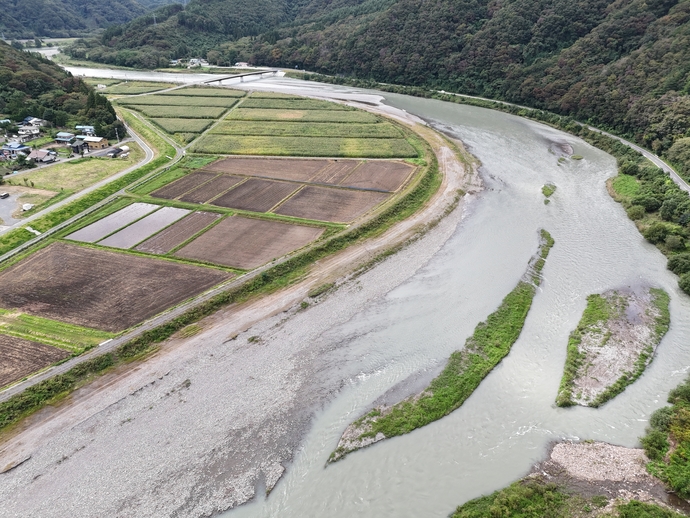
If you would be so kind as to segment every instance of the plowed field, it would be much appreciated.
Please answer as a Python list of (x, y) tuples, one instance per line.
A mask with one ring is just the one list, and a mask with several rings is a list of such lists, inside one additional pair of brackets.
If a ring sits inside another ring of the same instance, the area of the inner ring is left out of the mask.
[(180, 198), (181, 201), (193, 203), (204, 203), (223, 193), (245, 179), (241, 177), (228, 175), (222, 175), (187, 193)]
[(204, 169), (205, 171), (229, 173), (250, 176), (255, 176), (278, 179), (298, 181), (309, 181), (317, 172), (328, 164), (328, 160), (312, 160), (270, 159), (236, 158), (225, 158), (208, 165)]
[(332, 222), (349, 222), (362, 215), (386, 199), (388, 195), (381, 193), (369, 191), (354, 191), (343, 189), (322, 188), (311, 186), (307, 186), (276, 209), (275, 213), (284, 215), (308, 219)]
[(0, 387), (21, 379), (30, 374), (69, 356), (69, 352), (42, 344), (10, 336), (0, 335), (0, 378)]
[(342, 160), (340, 161), (332, 161), (315, 175), (311, 180), (312, 183), (322, 183), (326, 184), (337, 185), (347, 177), (361, 162), (352, 160)]
[(369, 189), (393, 192), (400, 188), (415, 170), (415, 166), (401, 162), (377, 161), (367, 161), (360, 166), (349, 176), (345, 180), (340, 182), (341, 186), (363, 189)]
[(266, 212), (277, 204), (286, 197), (298, 189), (300, 185), (296, 184), (257, 179), (249, 179), (244, 183), (226, 193), (212, 202), (213, 205), (230, 208), (259, 212)]
[(151, 196), (167, 199), (174, 199), (191, 190), (201, 185), (215, 177), (218, 174), (200, 171), (198, 171), (187, 175), (151, 193)]
[(164, 207), (157, 211), (128, 226), (103, 240), (98, 243), (101, 245), (125, 249), (129, 249), (188, 214), (189, 210), (170, 207)]
[(319, 237), (324, 229), (284, 223), (239, 217), (228, 217), (174, 254), (186, 258), (211, 262), (228, 266), (245, 269), (255, 268), (273, 259), (284, 255), (305, 245)]
[(231, 277), (228, 272), (201, 267), (60, 243), (53, 243), (0, 273), (0, 307), (92, 328), (118, 333), (156, 314)]
[(222, 216), (222, 215), (204, 212), (195, 212), (164, 230), (160, 233), (136, 247), (136, 250), (156, 254), (165, 254), (186, 241)]

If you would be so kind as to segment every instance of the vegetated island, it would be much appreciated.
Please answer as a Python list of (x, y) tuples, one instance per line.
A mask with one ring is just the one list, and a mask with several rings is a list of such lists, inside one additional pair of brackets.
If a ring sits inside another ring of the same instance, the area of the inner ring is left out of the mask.
[(550, 198), (555, 192), (557, 188), (554, 184), (550, 183), (546, 183), (542, 188), (542, 194), (543, 194), (545, 198), (544, 200), (544, 204), (549, 204), (550, 202)]
[(338, 461), (351, 452), (391, 437), (405, 434), (439, 419), (460, 407), (491, 371), (508, 353), (520, 334), (533, 299), (541, 280), (541, 272), (554, 241), (548, 232), (542, 228), (538, 250), (529, 260), (527, 270), (518, 284), (503, 300), (499, 308), (475, 328), (473, 335), (468, 338), (463, 349), (453, 353), (443, 371), (423, 391), (389, 407), (384, 405), (377, 407), (348, 426), (342, 436), (335, 451), (331, 454), (328, 463)]
[(566, 362), (563, 376), (556, 401), (557, 405), (563, 407), (578, 405), (597, 407), (616, 396), (639, 377), (653, 358), (655, 349), (668, 330), (670, 319), (668, 294), (660, 289), (647, 288), (638, 290), (611, 290), (601, 294), (589, 295), (587, 306), (577, 327), (571, 334), (568, 345)]

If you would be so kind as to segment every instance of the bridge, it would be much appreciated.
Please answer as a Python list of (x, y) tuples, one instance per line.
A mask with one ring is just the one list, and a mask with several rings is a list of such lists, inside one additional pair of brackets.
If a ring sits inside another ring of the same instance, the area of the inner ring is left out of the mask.
[(239, 78), (240, 82), (244, 82), (244, 77), (255, 76), (259, 76), (259, 78), (263, 78), (265, 74), (268, 77), (273, 77), (277, 75), (280, 71), (276, 69), (272, 70), (266, 70), (250, 72), (235, 75), (231, 75), (215, 79), (208, 80), (202, 82), (206, 84), (217, 83), (221, 83), (226, 80), (237, 79)]

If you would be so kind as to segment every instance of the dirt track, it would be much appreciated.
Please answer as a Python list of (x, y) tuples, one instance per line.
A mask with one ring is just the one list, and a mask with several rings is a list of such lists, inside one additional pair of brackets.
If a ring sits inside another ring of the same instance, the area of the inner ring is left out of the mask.
[(373, 300), (406, 280), (444, 244), (462, 217), (462, 210), (457, 208), (428, 233), (354, 282), (346, 282), (333, 295), (304, 311), (297, 310), (311, 288), (342, 277), (353, 268), (415, 235), (428, 223), (442, 215), (460, 188), (470, 191), (480, 188), (475, 173), (466, 171), (447, 142), (429, 129), (419, 128), (434, 145), (444, 177), (442, 187), (425, 209), (379, 236), (316, 263), (306, 279), (272, 295), (221, 311), (199, 323), (204, 331), (188, 339), (171, 339), (157, 355), (138, 365), (111, 374), (75, 393), (70, 403), (37, 414), (25, 430), (0, 446), (0, 466), (23, 464), (0, 476), (1, 516), (32, 515), (49, 516), (198, 516), (234, 506), (253, 498), (257, 480), (263, 479), (270, 489), (281, 476), (308, 425), (312, 411), (339, 387), (318, 385), (319, 356), (323, 346), (322, 334), (339, 322), (345, 321)]

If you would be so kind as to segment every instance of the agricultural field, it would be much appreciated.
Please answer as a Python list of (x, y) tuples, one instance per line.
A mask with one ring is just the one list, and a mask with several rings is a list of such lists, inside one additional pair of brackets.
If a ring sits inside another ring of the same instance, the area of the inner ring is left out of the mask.
[(53, 347), (32, 341), (0, 334), (0, 357), (2, 361), (0, 365), (0, 388), (19, 380), (35, 372), (51, 365), (70, 356), (69, 352)]
[(213, 223), (219, 219), (222, 215), (199, 211), (191, 214), (187, 217), (175, 223), (146, 241), (135, 248), (138, 251), (155, 254), (166, 254), (184, 243)]
[(367, 158), (414, 158), (418, 156), (417, 151), (404, 139), (331, 138), (317, 137), (302, 138), (298, 137), (244, 136), (206, 134), (194, 144), (192, 151), (197, 153), (255, 155), (290, 156), (338, 157)]
[(170, 134), (183, 133), (200, 133), (204, 131), (213, 123), (213, 119), (199, 119), (167, 118), (153, 118), (152, 121), (166, 132)]
[(165, 83), (138, 81), (130, 81), (120, 82), (109, 85), (103, 81), (108, 81), (106, 80), (98, 80), (95, 84), (106, 84), (106, 89), (98, 91), (102, 93), (116, 95), (132, 95), (145, 94), (170, 88), (172, 85)]
[(8, 183), (16, 185), (24, 184), (37, 188), (57, 192), (66, 192), (70, 193), (77, 192), (121, 171), (126, 169), (137, 163), (144, 157), (144, 152), (136, 142), (126, 142), (130, 149), (130, 157), (117, 159), (94, 157), (86, 157), (52, 165), (8, 179)]
[(182, 301), (232, 277), (231, 272), (186, 264), (56, 242), (0, 272), (0, 285), (4, 286), (0, 294), (0, 307), (15, 310), (32, 315), (110, 332), (120, 332)]
[(224, 193), (245, 179), (238, 176), (222, 175), (188, 192), (178, 199), (184, 202), (200, 204), (208, 202), (214, 198)]
[(240, 98), (245, 96), (246, 92), (239, 90), (235, 90), (227, 88), (209, 87), (202, 87), (192, 86), (160, 93), (160, 95), (171, 96), (186, 96), (193, 97), (197, 96), (204, 97), (229, 97)]
[(223, 115), (227, 108), (221, 107), (175, 106), (149, 105), (132, 104), (126, 106), (142, 113), (149, 118), (167, 118), (212, 119), (216, 119)]
[(139, 219), (151, 213), (160, 207), (156, 205), (143, 203), (134, 203), (95, 222), (68, 235), (67, 239), (75, 241), (90, 243), (94, 243)]
[(271, 98), (267, 99), (255, 98), (249, 98), (242, 103), (242, 108), (247, 108), (293, 110), (333, 110), (354, 111), (355, 109), (351, 107), (333, 102), (298, 97), (296, 98)]
[(274, 212), (282, 215), (306, 219), (332, 222), (345, 223), (355, 220), (388, 198), (387, 194), (375, 192), (339, 189), (311, 186), (306, 186), (278, 207)]
[(398, 190), (411, 176), (416, 169), (413, 165), (404, 162), (388, 161), (379, 161), (371, 160), (363, 163), (358, 167), (346, 178), (337, 183), (344, 187), (360, 189), (394, 192)]
[(213, 201), (212, 204), (218, 206), (255, 212), (267, 212), (301, 187), (299, 184), (259, 179), (250, 179), (243, 183)]
[(198, 187), (218, 176), (217, 173), (202, 171), (198, 171), (189, 174), (151, 193), (152, 196), (165, 199), (174, 199), (184, 194), (189, 191)]
[(182, 218), (191, 212), (188, 210), (171, 207), (163, 207), (100, 241), (97, 243), (103, 246), (125, 249), (129, 249)]
[(235, 216), (226, 218), (178, 251), (174, 255), (179, 257), (215, 263), (242, 269), (253, 269), (271, 260), (303, 247), (319, 237), (325, 230), (321, 227), (314, 227)]
[(176, 96), (154, 95), (147, 95), (128, 99), (118, 99), (119, 104), (126, 106), (131, 105), (150, 106), (148, 105), (203, 107), (220, 107), (229, 108), (238, 102), (236, 98), (215, 96), (208, 97), (192, 96)]
[(328, 164), (328, 160), (316, 160), (268, 158), (248, 158), (239, 157), (221, 159), (204, 166), (202, 170), (213, 172), (239, 175), (254, 176), (284, 180), (301, 181), (305, 182), (310, 180), (314, 175)]
[[(321, 122), (308, 123), (300, 122), (252, 121), (225, 120), (216, 126), (211, 133), (216, 134), (235, 135), (299, 137), (339, 137), (362, 138), (403, 138), (402, 132), (392, 124), (385, 122), (362, 124), (364, 123), (352, 123), (348, 124)], [(247, 100), (242, 104), (243, 108)]]
[(232, 111), (228, 118), (232, 120), (261, 121), (287, 121), (318, 122), (353, 123), (376, 123), (380, 121), (378, 117), (368, 112), (356, 110), (315, 110), (252, 108), (243, 108), (242, 104), (241, 106)]

